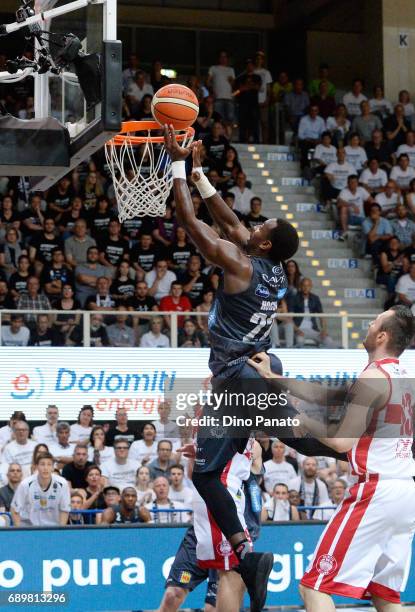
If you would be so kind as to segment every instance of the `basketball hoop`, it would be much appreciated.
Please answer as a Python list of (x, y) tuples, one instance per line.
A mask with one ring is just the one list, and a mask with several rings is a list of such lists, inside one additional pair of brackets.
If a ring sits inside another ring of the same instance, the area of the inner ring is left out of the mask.
[[(112, 139), (106, 143), (105, 150), (106, 159), (110, 170), (118, 206), (118, 213), (120, 222), (133, 218), (147, 215), (152, 216), (165, 216), (166, 201), (173, 184), (173, 179), (171, 171), (171, 159), (164, 147), (164, 139), (160, 132), (162, 128), (156, 121), (128, 121), (123, 123), (121, 132)], [(192, 142), (194, 135), (194, 129), (190, 127), (176, 131), (176, 139), (185, 147)]]

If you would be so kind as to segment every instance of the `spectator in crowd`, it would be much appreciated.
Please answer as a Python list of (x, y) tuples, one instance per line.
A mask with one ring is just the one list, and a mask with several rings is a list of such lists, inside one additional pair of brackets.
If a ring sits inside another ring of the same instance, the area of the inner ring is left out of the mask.
[[(158, 307), (154, 297), (148, 295), (148, 287), (146, 281), (140, 281), (136, 284), (134, 296), (128, 301), (128, 310), (136, 312), (145, 313), (151, 311), (158, 311)], [(149, 329), (149, 323), (150, 315), (143, 314), (139, 317), (135, 316), (133, 318), (133, 326), (140, 336)]]
[(404, 202), (408, 208), (410, 212), (412, 217), (415, 217), (415, 179), (412, 179), (410, 183), (409, 184), (409, 189), (405, 195), (404, 196)]
[(402, 104), (397, 104), (394, 109), (394, 114), (387, 118), (384, 123), (384, 130), (385, 130), (387, 139), (391, 145), (392, 150), (397, 150), (399, 146), (405, 143), (407, 133), (411, 128), (410, 123), (404, 113), (404, 108)]
[(157, 448), (157, 458), (148, 464), (150, 472), (151, 479), (154, 480), (159, 476), (163, 476), (168, 477), (170, 468), (175, 462), (172, 458), (172, 441), (168, 439), (158, 441)]
[(319, 86), (318, 93), (312, 96), (310, 102), (310, 106), (317, 106), (319, 114), (326, 121), (328, 117), (333, 116), (336, 110), (336, 102), (334, 97), (328, 93), (330, 88), (328, 82), (322, 79)]
[(87, 234), (87, 223), (85, 219), (79, 218), (74, 225), (73, 235), (66, 239), (64, 245), (66, 261), (72, 269), (85, 264), (89, 261), (87, 256), (89, 248), (96, 245), (96, 241)]
[(219, 165), (224, 160), (226, 151), (229, 145), (228, 139), (224, 135), (224, 129), (222, 123), (217, 121), (213, 123), (210, 134), (203, 139), (203, 144), (206, 150), (207, 156), (214, 161), (215, 164)]
[(99, 311), (103, 311), (114, 310), (116, 306), (116, 303), (112, 296), (111, 297), (110, 288), (111, 284), (109, 279), (105, 276), (97, 277), (96, 286), (96, 293), (88, 297), (85, 302), (85, 308), (88, 310)]
[(234, 101), (232, 93), (232, 89), (235, 78), (235, 73), (233, 68), (229, 64), (229, 58), (226, 51), (220, 51), (218, 64), (210, 66), (208, 72), (207, 85), (212, 87), (213, 92), (215, 99), (214, 106), (215, 112), (219, 114), (226, 128), (228, 138), (232, 137), (232, 129), (235, 117), (234, 106)]
[(129, 257), (129, 248), (128, 241), (121, 237), (121, 225), (117, 219), (112, 219), (109, 224), (108, 236), (101, 241), (100, 248), (100, 263), (111, 271), (111, 275), (114, 276), (117, 268), (122, 261), (128, 261)]
[[(196, 311), (200, 313), (209, 313), (213, 303), (214, 295), (213, 289), (208, 289), (202, 294), (202, 302), (196, 307)], [(196, 317), (198, 327), (205, 335), (207, 338), (208, 330), (208, 317), (201, 314)]]
[[(16, 305), (13, 299), (8, 290), (7, 282), (0, 279), (0, 310), (7, 309), (15, 309)], [(18, 304), (24, 296), (24, 295), (19, 299)], [(30, 319), (30, 315), (29, 316)]]
[(347, 93), (343, 96), (343, 102), (346, 107), (350, 119), (354, 119), (354, 117), (361, 115), (361, 103), (367, 100), (366, 96), (362, 93), (363, 89), (363, 84), (362, 80), (357, 78), (353, 82), (351, 91)]
[(390, 179), (395, 181), (402, 194), (409, 191), (411, 181), (415, 178), (415, 169), (409, 165), (409, 156), (404, 153), (399, 156), (398, 160), (398, 164), (392, 168), (390, 175)]
[(201, 269), (202, 265), (200, 255), (194, 254), (189, 258), (186, 272), (182, 276), (183, 291), (186, 293), (191, 302), (192, 307), (196, 307), (202, 300), (202, 295), (210, 286), (209, 280), (206, 274), (203, 273)]
[(155, 93), (162, 87), (166, 85), (170, 82), (170, 79), (162, 73), (163, 69), (162, 63), (158, 60), (154, 60), (152, 66), (150, 77), (150, 81), (152, 85)]
[(169, 401), (164, 401), (159, 403), (157, 410), (159, 418), (151, 423), (155, 426), (156, 432), (156, 442), (163, 440), (167, 438), (171, 440), (174, 439), (179, 439), (180, 437), (179, 429), (175, 421), (169, 419), (171, 411), (171, 405)]
[(153, 501), (145, 505), (152, 515), (153, 523), (185, 523), (190, 521), (190, 514), (187, 512), (182, 512), (186, 509), (181, 502), (169, 500), (169, 481), (165, 476), (161, 475), (154, 480), (153, 487), (155, 497)]
[(237, 152), (235, 148), (229, 145), (225, 152), (225, 157), (218, 165), (218, 170), (220, 174), (220, 182), (221, 192), (226, 191), (235, 186), (237, 174), (242, 171), (242, 167), (239, 161)]
[(384, 97), (384, 91), (382, 87), (377, 84), (373, 89), (373, 97), (369, 101), (371, 111), (376, 114), (383, 120), (393, 113), (393, 107), (390, 101)]
[(14, 526), (19, 527), (23, 525), (44, 526), (63, 526), (67, 525), (70, 508), (70, 493), (68, 485), (62, 478), (53, 473), (54, 461), (51, 453), (42, 453), (36, 458), (36, 473), (24, 479), (17, 488), (11, 504), (11, 509)]
[(102, 277), (111, 277), (111, 272), (103, 265), (99, 263), (99, 252), (97, 246), (92, 246), (87, 249), (87, 261), (83, 264), (77, 265), (75, 269), (76, 287), (76, 296), (82, 306), (84, 306), (86, 299), (90, 296), (92, 291), (96, 289), (98, 279)]
[(413, 234), (412, 237), (412, 242), (410, 246), (405, 249), (404, 249), (403, 253), (406, 259), (410, 262), (411, 262), (415, 261), (415, 234)]
[(2, 450), (7, 443), (12, 440), (14, 427), (17, 422), (18, 421), (22, 420), (26, 422), (26, 418), (24, 412), (20, 411), (14, 411), (10, 418), (9, 422), (7, 424), (0, 428), (0, 449)]
[[(160, 301), (160, 310), (162, 311), (181, 312), (192, 311), (192, 305), (188, 297), (183, 294), (183, 285), (177, 281), (174, 281), (171, 285), (170, 295), (163, 297)], [(170, 328), (171, 324), (171, 320), (169, 316), (165, 314), (164, 318), (164, 322), (167, 328)], [(183, 328), (184, 316), (182, 316), (177, 318), (177, 324), (179, 328)]]
[(270, 336), (273, 348), (280, 346), (280, 333), (282, 330), (285, 341), (285, 348), (292, 348), (294, 345), (294, 327), (292, 318), (282, 317), (278, 315), (284, 314), (289, 312), (287, 302), (284, 298), (279, 303), (277, 309), (278, 316), (276, 318), (272, 327)]
[(394, 180), (388, 180), (386, 184), (384, 192), (378, 193), (375, 197), (375, 201), (381, 208), (382, 215), (388, 218), (392, 218), (396, 216), (396, 208), (399, 203), (401, 203), (401, 195), (399, 190)]
[(284, 298), (289, 301), (292, 297), (296, 295), (300, 288), (300, 283), (302, 276), (298, 263), (294, 260), (289, 260), (285, 262), (285, 271), (287, 278), (288, 285), (287, 292)]
[(161, 251), (160, 247), (155, 245), (151, 234), (144, 230), (142, 234), (139, 237), (138, 245), (133, 248), (131, 254), (131, 262), (136, 272), (136, 275), (139, 280), (144, 280), (145, 274), (151, 271), (155, 265), (156, 261), (161, 258)]
[(335, 96), (336, 92), (336, 88), (334, 84), (329, 80), (329, 72), (330, 70), (328, 64), (324, 62), (320, 64), (319, 69), (318, 78), (311, 80), (309, 87), (310, 96), (314, 96), (318, 95), (321, 83), (325, 83), (328, 88), (328, 94), (333, 97)]
[(95, 425), (92, 429), (90, 436), (88, 450), (88, 460), (95, 465), (100, 466), (110, 459), (114, 459), (114, 450), (112, 446), (106, 445), (106, 434), (103, 426), (99, 425)]
[(360, 140), (363, 145), (371, 140), (374, 129), (381, 130), (382, 128), (382, 123), (380, 119), (377, 115), (371, 113), (370, 105), (368, 100), (365, 100), (360, 103), (360, 115), (354, 117), (352, 124), (352, 131), (358, 134)]
[[(107, 327), (107, 332), (110, 346), (117, 347), (135, 347), (135, 335), (133, 329), (128, 323), (128, 316), (120, 314), (115, 317), (115, 322)], [(119, 306), (117, 310), (124, 310), (124, 306)]]
[(289, 500), (290, 504), (297, 508), (299, 515), (300, 520), (307, 520), (307, 516), (306, 512), (302, 510), (298, 510), (298, 507), (303, 505), (302, 504), (299, 492), (294, 489), (290, 489), (289, 492)]
[(372, 133), (371, 141), (365, 143), (365, 149), (368, 159), (377, 159), (380, 168), (389, 173), (392, 167), (391, 145), (383, 139), (383, 131), (375, 129)]
[(57, 425), (59, 417), (59, 410), (56, 405), (50, 404), (46, 410), (46, 423), (43, 425), (34, 427), (32, 433), (32, 439), (39, 443), (44, 443), (48, 445), (57, 443)]
[(63, 242), (61, 238), (56, 236), (56, 229), (54, 219), (46, 217), (43, 224), (43, 231), (36, 234), (36, 235), (30, 243), (29, 256), (30, 260), (34, 267), (37, 273), (41, 272), (45, 264), (50, 264), (52, 261), (52, 252), (56, 249), (63, 250)]
[(16, 272), (11, 275), (8, 281), (8, 285), (12, 298), (17, 302), (20, 296), (27, 293), (27, 282), (30, 275), (31, 265), (28, 256), (22, 254), (18, 259), (17, 268)]
[(29, 343), (30, 346), (36, 346), (40, 347), (51, 346), (63, 346), (63, 339), (60, 333), (57, 329), (52, 327), (48, 315), (44, 314), (39, 314), (36, 319), (36, 326), (31, 332)]
[(88, 461), (88, 454), (87, 447), (83, 444), (77, 443), (74, 448), (72, 461), (65, 464), (62, 470), (62, 475), (69, 483), (72, 489), (86, 489), (87, 485), (86, 474), (88, 467), (92, 465), (92, 463)]
[(52, 250), (50, 263), (45, 263), (41, 276), (41, 283), (44, 289), (46, 295), (51, 301), (62, 296), (63, 288), (65, 284), (73, 285), (73, 273), (65, 263), (63, 250), (59, 247), (57, 247)]
[(21, 219), (19, 214), (13, 207), (13, 201), (11, 197), (7, 195), (5, 195), (2, 200), (0, 207), (0, 239), (3, 240), (5, 236), (6, 231), (9, 227), (13, 227), (17, 231), (19, 231), (21, 223)]
[(78, 415), (77, 423), (71, 425), (70, 441), (74, 443), (86, 444), (89, 440), (93, 425), (94, 408), (90, 405), (83, 405)]
[(128, 486), (135, 486), (136, 474), (139, 467), (139, 463), (131, 459), (128, 457), (129, 449), (129, 445), (127, 440), (123, 438), (118, 438), (114, 443), (114, 450), (115, 456), (104, 463), (102, 467), (102, 473), (105, 478), (105, 485), (112, 485), (117, 487), (121, 490)]
[(57, 440), (49, 444), (49, 451), (53, 456), (57, 465), (57, 468), (61, 470), (65, 464), (72, 462), (75, 448), (74, 444), (69, 442), (70, 434), (70, 424), (64, 421), (62, 421), (56, 424), (56, 434)]
[(388, 301), (393, 300), (395, 291), (395, 287), (399, 277), (409, 269), (409, 261), (403, 252), (398, 238), (392, 237), (389, 241), (384, 251), (380, 253), (379, 264), (380, 262), (376, 277), (376, 281), (378, 284), (385, 285), (388, 293)]
[(400, 277), (396, 285), (397, 303), (405, 305), (412, 309), (415, 302), (415, 261), (411, 261), (409, 267), (409, 271), (405, 274)]
[(154, 92), (152, 85), (146, 82), (144, 72), (141, 70), (137, 70), (134, 79), (130, 83), (127, 90), (127, 100), (133, 117), (138, 115), (140, 102), (145, 95), (153, 96)]
[(301, 165), (303, 169), (308, 165), (308, 153), (310, 149), (314, 149), (320, 141), (322, 133), (325, 131), (326, 127), (324, 119), (319, 116), (319, 110), (317, 105), (310, 105), (308, 114), (303, 116), (300, 120), (298, 128), (298, 142), (301, 153)]
[(137, 474), (136, 483), (135, 487), (137, 492), (137, 501), (138, 505), (149, 503), (152, 499), (153, 495), (153, 491), (151, 482), (150, 471), (146, 465), (143, 465), (138, 469)]
[(169, 266), (180, 278), (180, 274), (184, 272), (186, 269), (189, 258), (195, 253), (195, 249), (193, 245), (189, 243), (185, 230), (181, 227), (177, 227), (176, 234), (176, 239), (169, 249), (168, 254)]
[(232, 210), (239, 220), (239, 221), (243, 221), (243, 219), (244, 215), (240, 212), (234, 208), (236, 198), (235, 193), (234, 193), (230, 191), (228, 192), (224, 193), (223, 198), (228, 207)]
[(377, 193), (382, 193), (388, 181), (388, 177), (386, 172), (379, 167), (379, 162), (375, 159), (370, 159), (367, 168), (363, 170), (360, 176), (359, 181), (360, 185), (374, 197)]
[(266, 67), (266, 56), (263, 50), (258, 50), (255, 55), (255, 72), (261, 79), (261, 86), (258, 92), (258, 98), (260, 118), (261, 140), (262, 143), (269, 143), (269, 108), (271, 97), (271, 85), (273, 81), (270, 71)]
[(399, 103), (403, 106), (404, 110), (404, 116), (410, 120), (412, 120), (411, 119), (415, 113), (415, 109), (413, 104), (411, 103), (410, 99), (410, 95), (408, 91), (409, 90), (402, 90), (399, 92), (398, 99)]
[(11, 316), (9, 326), (3, 324), (1, 328), (1, 342), (2, 346), (28, 346), (30, 337), (30, 331), (24, 324), (23, 315), (15, 314)]
[[(17, 303), (17, 310), (51, 310), (51, 305), (49, 300), (43, 293), (39, 293), (40, 289), (39, 279), (35, 276), (31, 276), (27, 282), (27, 294), (23, 294), (19, 299)], [(33, 327), (37, 317), (33, 314), (25, 314), (25, 320), (28, 327)]]
[(77, 510), (82, 510), (84, 501), (84, 497), (79, 491), (73, 490), (70, 497), (71, 510), (69, 514), (68, 521), (68, 525), (82, 525), (86, 524), (84, 519), (84, 515), (80, 512), (73, 512)]
[(304, 89), (304, 80), (300, 78), (296, 78), (293, 83), (293, 88), (291, 92), (287, 93), (284, 97), (284, 103), (287, 109), (288, 121), (294, 131), (296, 131), (301, 118), (305, 113), (307, 108), (309, 107), (310, 101), (308, 93)]
[(292, 479), (296, 477), (296, 473), (292, 465), (286, 461), (285, 452), (286, 447), (284, 443), (279, 440), (274, 440), (271, 447), (272, 453), (272, 459), (264, 462), (264, 485), (267, 492), (271, 495), (277, 483), (283, 483), (288, 484)]
[(123, 92), (126, 93), (128, 89), (130, 84), (135, 80), (136, 73), (139, 68), (140, 63), (138, 58), (136, 54), (130, 54), (127, 67), (123, 70), (122, 74)]
[(18, 261), (21, 256), (28, 253), (19, 240), (18, 231), (13, 227), (7, 227), (5, 234), (5, 238), (3, 242), (0, 246), (0, 270), (8, 278), (17, 271)]
[[(85, 477), (87, 484), (87, 486), (85, 490), (86, 496), (82, 506), (82, 510), (102, 510), (106, 508), (103, 492), (103, 482), (101, 468), (97, 465), (90, 465), (86, 471)], [(85, 524), (99, 524), (101, 521), (101, 514), (91, 514), (85, 516)]]
[(59, 230), (62, 234), (62, 238), (65, 240), (71, 236), (74, 230), (75, 224), (78, 219), (87, 219), (87, 214), (84, 208), (82, 199), (76, 195), (73, 199), (70, 207), (68, 211), (62, 214), (57, 220), (58, 224)]
[(155, 268), (145, 274), (145, 281), (148, 287), (148, 295), (155, 298), (158, 303), (163, 297), (168, 296), (172, 282), (177, 279), (175, 273), (168, 269), (168, 263), (166, 259), (159, 259), (157, 262)]
[(293, 85), (289, 78), (288, 73), (283, 69), (278, 75), (277, 79), (272, 85), (272, 103), (281, 103), (284, 101), (286, 94), (290, 93), (293, 89)]
[(137, 507), (137, 492), (133, 486), (127, 486), (122, 491), (120, 504), (105, 509), (102, 515), (101, 524), (130, 524), (148, 522), (152, 521), (150, 513), (146, 507), (142, 506)]
[(192, 318), (186, 318), (184, 322), (183, 328), (179, 330), (179, 334), (178, 343), (179, 347), (186, 348), (201, 348), (207, 345), (205, 336), (201, 330), (198, 330), (196, 324)]
[(291, 520), (296, 521), (300, 520), (300, 516), (296, 507), (290, 504), (289, 499), (289, 490), (287, 484), (283, 483), (278, 483), (274, 485), (270, 499), (263, 505), (261, 512), (261, 519), (263, 522), (268, 521), (274, 522)]
[(236, 179), (236, 185), (228, 192), (234, 194), (235, 198), (234, 203), (234, 211), (237, 211), (244, 215), (248, 214), (250, 210), (250, 201), (255, 195), (251, 189), (247, 185), (247, 178), (244, 172), (238, 172)]
[(141, 435), (141, 439), (134, 441), (131, 445), (129, 451), (129, 458), (130, 458), (136, 461), (141, 465), (145, 465), (157, 459), (157, 447), (156, 436), (157, 432), (154, 423), (145, 423), (142, 429)]
[(329, 495), (331, 503), (330, 505), (333, 504), (336, 508), (330, 509), (327, 508), (321, 511), (316, 511), (315, 516), (316, 519), (325, 520), (329, 520), (333, 515), (337, 507), (343, 502), (346, 497), (347, 489), (347, 485), (343, 479), (336, 479), (329, 488)]
[(116, 440), (120, 438), (126, 439), (131, 446), (137, 438), (137, 434), (136, 430), (128, 421), (128, 412), (126, 408), (122, 407), (118, 407), (115, 415), (116, 421), (115, 425), (111, 426), (106, 434), (106, 441), (109, 446), (113, 446)]
[(373, 258), (375, 263), (378, 264), (380, 252), (384, 249), (385, 244), (389, 241), (393, 234), (393, 230), (389, 221), (385, 218), (381, 216), (381, 207), (376, 203), (372, 203), (369, 213), (369, 216), (365, 218), (362, 224), (363, 233), (366, 238), (365, 253)]
[(345, 104), (338, 104), (336, 108), (333, 116), (327, 118), (326, 123), (327, 131), (328, 129), (332, 135), (333, 141), (336, 147), (343, 146), (350, 128), (351, 124), (350, 120), (347, 117), (347, 110)]
[(152, 317), (150, 324), (150, 331), (143, 334), (140, 340), (140, 348), (168, 348), (170, 344), (169, 338), (164, 334), (162, 332), (163, 325), (163, 321), (162, 317)]
[(193, 490), (184, 484), (184, 467), (180, 464), (175, 464), (170, 467), (169, 474), (170, 486), (169, 495), (169, 499), (174, 502), (180, 502), (184, 507), (189, 509), (192, 508)]
[(112, 486), (107, 486), (103, 488), (104, 501), (105, 499), (106, 508), (119, 504), (121, 496), (120, 495), (120, 491), (118, 487)]
[(347, 180), (347, 188), (341, 190), (338, 197), (337, 202), (341, 232), (339, 238), (341, 240), (346, 239), (349, 224), (354, 225), (361, 225), (365, 217), (364, 204), (371, 205), (374, 201), (371, 195), (362, 187), (358, 183), (358, 176), (352, 173)]
[(399, 146), (394, 155), (396, 159), (402, 154), (407, 154), (409, 158), (409, 165), (413, 168), (415, 168), (415, 133), (413, 130), (409, 130), (406, 134), (405, 143)]
[(96, 208), (89, 213), (89, 224), (92, 236), (99, 241), (104, 239), (109, 230), (110, 223), (114, 217), (114, 213), (110, 208), (110, 204), (108, 199), (104, 194), (98, 198)]
[[(309, 506), (331, 505), (326, 484), (317, 477), (318, 468), (318, 464), (315, 457), (308, 457), (303, 461), (302, 468), (302, 475), (296, 476), (290, 483), (290, 488), (292, 488), (299, 492), (302, 505)], [(307, 511), (307, 516), (310, 520), (313, 517), (315, 510), (311, 509)]]
[(39, 455), (44, 453), (48, 453), (49, 449), (47, 445), (43, 443), (40, 443), (35, 446), (32, 457), (31, 468), (31, 474), (35, 473), (36, 469), (36, 460)]
[(43, 213), (44, 209), (41, 196), (37, 194), (33, 194), (30, 196), (29, 207), (22, 213), (21, 220), (21, 228), (24, 237), (34, 236), (37, 233), (43, 230), (44, 217)]
[(262, 82), (261, 77), (255, 73), (255, 65), (253, 59), (249, 58), (246, 61), (246, 68), (244, 72), (238, 76), (234, 83), (234, 96), (238, 98), (239, 120), (239, 134), (241, 142), (246, 143), (251, 141), (255, 142), (259, 142), (259, 102), (258, 98)]
[(92, 314), (90, 321), (91, 322), (90, 329), (90, 340), (91, 346), (109, 346), (109, 341), (105, 325), (103, 321), (103, 315), (99, 314)]
[(110, 293), (115, 300), (118, 307), (123, 307), (123, 310), (127, 310), (129, 301), (134, 294), (135, 286), (134, 280), (130, 275), (130, 269), (128, 261), (122, 261), (118, 267), (116, 275), (110, 287)]
[[(301, 313), (305, 316), (294, 318), (294, 324), (296, 340), (296, 345), (300, 347), (304, 345), (305, 340), (309, 339), (328, 348), (337, 348), (337, 346), (328, 334), (326, 320), (322, 317), (309, 316), (323, 313), (322, 305), (319, 297), (315, 294), (311, 292), (312, 286), (312, 281), (308, 278), (303, 278), (300, 284), (300, 289), (293, 299), (288, 309), (296, 313)], [(319, 317), (320, 327), (317, 321)]]
[(413, 235), (415, 234), (415, 222), (409, 219), (408, 218), (408, 209), (403, 203), (396, 206), (396, 219), (393, 219), (391, 223), (392, 233), (400, 242), (401, 248), (405, 248), (411, 245)]
[(367, 163), (367, 156), (364, 148), (360, 144), (360, 140), (359, 136), (355, 133), (350, 133), (349, 138), (349, 144), (345, 148), (346, 157), (346, 161), (352, 165), (355, 169), (355, 173), (360, 173)]
[(17, 489), (23, 478), (23, 474), (21, 466), (17, 463), (12, 463), (8, 465), (7, 474), (7, 484), (0, 488), (0, 507), (1, 511), (9, 512), (10, 510), (12, 500)]
[(262, 206), (262, 199), (256, 196), (251, 199), (250, 206), (250, 213), (244, 217), (244, 223), (248, 229), (253, 229), (258, 225), (262, 225), (268, 218), (261, 214)]
[(316, 147), (313, 154), (313, 162), (317, 165), (314, 169), (314, 174), (322, 174), (326, 168), (329, 164), (337, 162), (337, 151), (336, 147), (332, 143), (332, 137), (330, 131), (327, 130), (321, 133), (321, 141)]
[(329, 201), (338, 197), (341, 191), (347, 187), (348, 178), (356, 173), (354, 167), (346, 161), (346, 154), (344, 148), (339, 148), (337, 152), (337, 161), (331, 163), (326, 166), (321, 186), (322, 188), (322, 196), (326, 204)]
[(29, 439), (30, 432), (29, 425), (26, 421), (21, 420), (17, 420), (12, 428), (14, 439), (7, 443), (3, 449), (2, 462), (6, 464), (17, 463), (21, 466), (24, 478), (30, 474), (33, 452), (36, 446), (36, 441)]

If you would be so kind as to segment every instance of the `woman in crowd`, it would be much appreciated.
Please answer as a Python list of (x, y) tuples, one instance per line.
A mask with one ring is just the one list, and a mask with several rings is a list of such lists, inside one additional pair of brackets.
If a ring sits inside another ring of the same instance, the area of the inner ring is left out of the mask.
[(122, 306), (127, 309), (128, 300), (134, 295), (135, 287), (135, 283), (131, 276), (131, 270), (128, 262), (122, 261), (118, 266), (116, 274), (110, 288), (110, 294), (116, 302), (118, 306)]
[(97, 206), (90, 213), (88, 221), (92, 236), (97, 240), (99, 240), (106, 237), (110, 222), (114, 217), (113, 211), (111, 212), (109, 200), (104, 194), (97, 199)]
[(139, 105), (137, 116), (137, 120), (148, 120), (155, 121), (152, 114), (151, 107), (152, 96), (146, 93), (143, 97)]
[(347, 117), (347, 110), (345, 104), (339, 104), (336, 109), (335, 113), (333, 117), (328, 117), (326, 124), (327, 129), (332, 133), (333, 139), (333, 145), (337, 147), (341, 146), (345, 141), (350, 128), (351, 123)]
[(13, 210), (13, 201), (11, 197), (6, 195), (3, 199), (0, 209), (0, 240), (4, 239), (6, 231), (9, 227), (13, 227), (17, 231), (19, 231), (21, 221), (19, 213)]
[(23, 294), (27, 294), (27, 283), (28, 279), (31, 275), (31, 266), (29, 258), (27, 255), (21, 255), (18, 259), (17, 268), (16, 272), (11, 275), (8, 282), (8, 286), (12, 297), (16, 303)]
[(367, 155), (365, 149), (361, 145), (360, 136), (354, 132), (349, 135), (349, 144), (345, 147), (346, 161), (352, 165), (356, 169), (356, 174), (360, 174), (360, 173), (367, 164)]
[(186, 348), (198, 348), (205, 347), (207, 344), (205, 336), (202, 331), (198, 330), (194, 321), (190, 318), (185, 320), (182, 330), (181, 328), (179, 331), (179, 336), (178, 341), (179, 347)]
[(151, 502), (153, 497), (153, 492), (152, 488), (151, 483), (150, 471), (148, 467), (143, 465), (137, 471), (136, 479), (136, 483), (135, 487), (137, 492), (137, 505), (139, 506)]
[(409, 186), (409, 189), (405, 196), (405, 202), (413, 218), (414, 215), (415, 217), (415, 179), (411, 179)]
[(133, 442), (129, 450), (129, 458), (136, 461), (142, 465), (147, 464), (157, 458), (156, 430), (155, 426), (151, 423), (146, 423), (143, 427), (141, 434), (141, 439)]
[(93, 425), (93, 407), (89, 405), (84, 405), (81, 409), (78, 416), (78, 420), (76, 424), (71, 425), (70, 442), (75, 443), (80, 443), (84, 444), (89, 441), (89, 440)]
[[(208, 313), (212, 305), (214, 297), (214, 293), (212, 289), (208, 289), (203, 293), (202, 298), (202, 303), (196, 307), (196, 311), (202, 313)], [(198, 315), (196, 318), (198, 327), (204, 334), (208, 335), (208, 316)]]
[(177, 222), (174, 216), (171, 204), (166, 204), (166, 211), (164, 217), (157, 218), (156, 223), (156, 227), (152, 232), (154, 240), (159, 246), (166, 247), (170, 247), (176, 238)]
[(305, 520), (307, 519), (307, 515), (305, 511), (303, 510), (298, 510), (298, 507), (301, 506), (301, 502), (300, 493), (294, 489), (291, 490), (289, 490), (289, 495), (288, 499), (290, 504), (296, 508), (298, 512), (300, 521), (301, 520)]
[(411, 103), (410, 96), (409, 92), (406, 90), (401, 90), (399, 93), (399, 103), (403, 105), (404, 109), (404, 115), (407, 119), (411, 120), (412, 118), (415, 113), (415, 109), (413, 104)]
[(261, 521), (270, 521), (274, 522), (291, 520), (296, 521), (300, 520), (299, 513), (295, 505), (292, 505), (289, 500), (289, 490), (287, 485), (282, 483), (275, 484), (271, 498), (263, 505), (261, 513)]
[[(92, 465), (87, 468), (85, 475), (87, 486), (85, 490), (86, 494), (86, 498), (83, 503), (82, 509), (87, 510), (94, 510), (105, 509), (106, 506), (103, 493), (103, 488), (102, 473), (100, 467), (96, 465)], [(84, 517), (85, 524), (98, 524), (101, 522), (101, 518), (100, 514), (86, 514)]]
[(31, 467), (31, 474), (34, 474), (36, 471), (36, 460), (40, 453), (48, 453), (49, 449), (47, 445), (43, 443), (38, 443), (35, 447), (33, 451)]
[(396, 284), (400, 276), (408, 271), (409, 267), (409, 261), (403, 256), (401, 245), (399, 241), (396, 237), (391, 237), (384, 251), (380, 253), (379, 264), (380, 262), (376, 278), (376, 282), (382, 285), (386, 285), (389, 300), (393, 298)]
[(300, 287), (300, 283), (302, 279), (302, 275), (298, 265), (295, 260), (291, 259), (285, 263), (285, 272), (287, 277), (288, 283), (288, 289), (285, 298), (288, 301), (298, 293)]
[[(57, 314), (54, 325), (64, 337), (66, 346), (80, 346), (82, 342), (82, 334), (79, 326), (81, 318), (81, 314)], [(72, 285), (67, 283), (62, 286), (62, 296), (52, 304), (54, 309), (62, 311), (69, 310), (67, 311), (77, 310), (81, 307), (79, 302), (74, 296), (74, 291)]]
[(242, 172), (242, 168), (239, 162), (238, 157), (238, 153), (234, 147), (230, 146), (225, 153), (225, 157), (218, 169), (220, 176), (219, 181), (218, 181), (222, 190), (227, 190), (231, 188), (235, 185), (236, 181), (236, 177), (239, 172)]
[(96, 208), (99, 197), (104, 195), (102, 187), (100, 183), (97, 179), (97, 172), (90, 172), (87, 177), (85, 183), (81, 196), (83, 201), (84, 207), (87, 212), (89, 212)]
[(24, 254), (26, 255), (27, 251), (18, 240), (18, 231), (13, 227), (9, 227), (6, 231), (4, 243), (1, 245), (0, 256), (0, 266), (9, 278), (13, 273), (17, 271), (18, 261), (19, 257)]
[(170, 247), (168, 251), (169, 268), (179, 276), (182, 273), (186, 271), (188, 261), (191, 256), (196, 253), (194, 246), (188, 241), (186, 233), (182, 227), (178, 226), (176, 230), (176, 238)]
[(105, 445), (105, 431), (102, 425), (95, 425), (92, 429), (89, 439), (88, 454), (88, 460), (98, 466), (99, 466), (115, 456), (113, 447)]

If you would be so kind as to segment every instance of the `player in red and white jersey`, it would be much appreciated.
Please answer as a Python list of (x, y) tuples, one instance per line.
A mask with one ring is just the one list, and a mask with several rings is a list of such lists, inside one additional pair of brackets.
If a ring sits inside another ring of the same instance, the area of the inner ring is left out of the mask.
[(338, 595), (360, 599), (372, 599), (377, 612), (397, 612), (401, 610), (400, 592), (405, 589), (415, 528), (415, 463), (412, 456), (414, 391), (408, 374), (399, 363), (399, 357), (410, 344), (415, 331), (413, 314), (406, 306), (396, 306), (381, 314), (370, 324), (364, 345), (368, 353), (368, 365), (347, 392), (343, 390), (331, 391), (313, 383), (284, 379), (271, 373), (267, 355), (259, 354), (250, 362), (265, 378), (273, 378), (277, 386), (288, 389), (298, 397), (327, 406), (345, 401), (344, 417), (339, 425), (326, 426), (305, 414), (299, 414), (301, 431), (310, 433), (322, 442), (340, 452), (347, 452), (350, 465), (359, 481), (350, 489), (350, 494), (336, 510), (319, 541), (312, 559), (301, 582), (300, 590), (307, 612), (335, 612), (335, 607), (330, 595)]

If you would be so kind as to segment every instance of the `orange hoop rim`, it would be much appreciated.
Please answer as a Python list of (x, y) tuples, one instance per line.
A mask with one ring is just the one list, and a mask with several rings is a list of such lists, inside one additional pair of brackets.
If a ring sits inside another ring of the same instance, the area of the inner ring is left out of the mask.
[[(120, 146), (125, 143), (136, 145), (144, 144), (149, 142), (156, 143), (164, 143), (164, 136), (153, 136), (149, 135), (135, 136), (131, 133), (154, 130), (158, 131), (164, 127), (156, 121), (148, 120), (139, 121), (135, 120), (133, 121), (127, 121), (123, 122), (120, 132), (105, 144), (110, 145)], [(194, 138), (195, 131), (192, 127), (188, 127), (179, 130), (175, 130), (177, 142), (182, 142), (187, 138)]]

